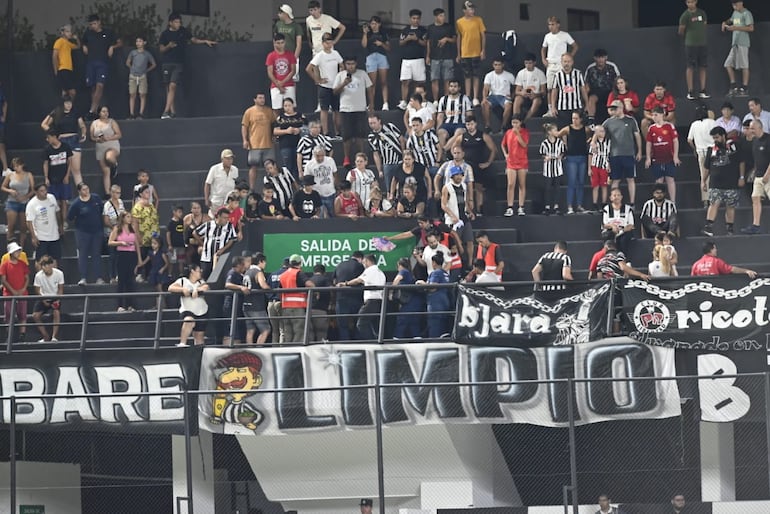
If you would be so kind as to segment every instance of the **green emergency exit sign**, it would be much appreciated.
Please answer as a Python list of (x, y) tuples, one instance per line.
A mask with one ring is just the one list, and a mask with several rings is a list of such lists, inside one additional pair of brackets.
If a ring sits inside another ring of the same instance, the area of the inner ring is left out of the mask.
[(19, 514), (45, 514), (45, 505), (19, 505)]

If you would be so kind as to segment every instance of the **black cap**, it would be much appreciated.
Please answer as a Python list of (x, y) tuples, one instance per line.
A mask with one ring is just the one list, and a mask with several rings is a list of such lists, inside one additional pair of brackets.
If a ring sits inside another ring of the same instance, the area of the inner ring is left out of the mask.
[(373, 500), (372, 499), (364, 498), (360, 500), (360, 502), (359, 506), (370, 506), (370, 508), (373, 504)]
[(302, 179), (302, 184), (305, 185), (311, 185), (311, 186), (316, 184), (313, 175), (304, 175)]

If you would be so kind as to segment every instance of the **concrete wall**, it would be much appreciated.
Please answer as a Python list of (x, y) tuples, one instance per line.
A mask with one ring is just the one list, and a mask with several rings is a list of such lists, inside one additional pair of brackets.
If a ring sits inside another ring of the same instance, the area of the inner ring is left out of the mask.
[[(82, 513), (81, 500), (81, 485), (80, 466), (76, 464), (71, 464), (32, 462), (21, 461), (17, 463), (17, 507), (23, 505), (44, 505), (46, 514), (78, 514)], [(10, 502), (7, 488), (10, 478), (10, 465), (6, 462), (0, 465), (0, 484), (4, 484), (5, 489), (0, 493), (0, 514), (10, 514)]]

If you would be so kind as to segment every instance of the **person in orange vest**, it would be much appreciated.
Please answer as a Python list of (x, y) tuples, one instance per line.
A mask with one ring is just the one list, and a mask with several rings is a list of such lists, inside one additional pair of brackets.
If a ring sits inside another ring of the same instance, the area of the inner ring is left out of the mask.
[(502, 281), (502, 277), (504, 266), (504, 262), (500, 246), (496, 243), (491, 242), (486, 231), (482, 230), (476, 234), (477, 249), (475, 258), (484, 260), (485, 264), (485, 271), (492, 272), (498, 277), (498, 281)]
[[(305, 328), (305, 319), (307, 307), (307, 292), (287, 292), (281, 294), (281, 300), (282, 314), (284, 318), (284, 342), (304, 342)], [(313, 283), (310, 279), (310, 275), (302, 272), (301, 265), (302, 257), (298, 254), (294, 254), (289, 257), (290, 267), (280, 275), (280, 284), (282, 289), (290, 289), (308, 287), (313, 287)]]

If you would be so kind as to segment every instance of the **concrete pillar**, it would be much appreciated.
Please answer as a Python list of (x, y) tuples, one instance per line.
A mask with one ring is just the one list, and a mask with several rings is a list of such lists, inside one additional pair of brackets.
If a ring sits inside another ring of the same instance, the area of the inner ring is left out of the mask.
[(735, 463), (734, 440), (734, 428), (732, 423), (722, 423), (700, 422), (701, 475), (701, 487), (702, 501), (734, 501), (736, 496), (735, 491)]
[[(215, 512), (215, 479), (213, 465), (213, 434), (200, 430), (199, 435), (191, 438), (191, 447), (193, 487), (194, 496), (193, 500), (194, 514), (210, 514)], [(186, 501), (181, 501), (181, 512), (177, 513), (177, 498), (187, 497), (187, 486), (185, 440), (183, 435), (172, 435), (173, 486), (174, 510), (175, 514), (188, 514), (188, 509)]]

